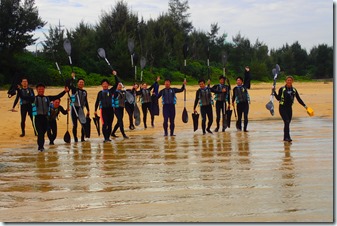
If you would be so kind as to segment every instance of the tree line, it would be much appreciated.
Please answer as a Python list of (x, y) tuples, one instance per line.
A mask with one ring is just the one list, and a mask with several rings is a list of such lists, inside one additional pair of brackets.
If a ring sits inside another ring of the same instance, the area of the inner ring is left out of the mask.
[[(220, 26), (216, 23), (210, 25), (210, 31), (206, 32), (195, 29), (190, 19), (188, 0), (168, 0), (168, 12), (163, 13), (156, 18), (145, 21), (129, 9), (128, 3), (122, 0), (118, 2), (109, 10), (102, 13), (97, 24), (93, 25), (82, 21), (74, 29), (66, 30), (51, 26), (42, 45), (43, 50), (33, 53), (29, 52), (24, 48), (35, 43), (33, 32), (47, 24), (39, 16), (34, 0), (1, 0), (0, 8), (0, 84), (10, 84), (16, 76), (27, 76), (31, 83), (43, 82), (49, 85), (63, 85), (65, 79), (70, 76), (71, 69), (75, 71), (79, 77), (84, 77), (88, 85), (98, 85), (102, 79), (109, 77), (111, 71), (106, 62), (98, 57), (97, 48), (104, 48), (108, 59), (118, 72), (121, 79), (128, 82), (140, 81), (141, 68), (140, 59), (146, 60), (142, 80), (150, 82), (157, 76), (167, 77), (180, 83), (187, 74), (188, 81), (197, 81), (200, 77), (216, 80), (222, 73), (225, 66), (227, 76), (232, 79), (239, 75), (243, 75), (245, 66), (250, 66), (253, 80), (262, 81), (268, 81), (272, 79), (271, 70), (277, 62), (281, 67), (284, 75), (292, 75), (299, 79), (306, 79), (331, 78), (333, 74), (333, 47), (322, 43), (313, 47), (308, 53), (297, 41), (292, 44), (286, 44), (280, 49), (269, 49), (267, 45), (257, 39), (254, 43), (239, 33), (229, 40), (227, 33), (219, 34)], [(66, 38), (70, 40), (72, 47), (71, 57), (74, 67), (70, 67), (67, 55), (63, 48), (63, 43)], [(184, 43), (188, 45), (187, 65), (185, 67), (183, 49)], [(134, 40), (134, 51), (130, 53), (128, 46), (130, 40)], [(131, 66), (131, 56), (138, 70)], [(62, 73), (58, 72), (55, 62), (60, 66)], [(207, 59), (211, 62), (208, 68)]]

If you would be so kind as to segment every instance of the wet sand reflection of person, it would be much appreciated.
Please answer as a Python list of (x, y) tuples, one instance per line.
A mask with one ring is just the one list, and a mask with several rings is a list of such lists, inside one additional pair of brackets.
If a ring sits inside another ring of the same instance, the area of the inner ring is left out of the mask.
[[(229, 162), (230, 160), (232, 148), (231, 135), (231, 133), (220, 133), (219, 136), (219, 140), (217, 140), (216, 149), (217, 157), (218, 161), (223, 162)], [(228, 165), (225, 165), (225, 167), (228, 167)]]
[(251, 169), (249, 164), (251, 163), (250, 158), (250, 154), (249, 139), (249, 135), (246, 133), (236, 133), (237, 137), (237, 144), (238, 148), (239, 162), (241, 165), (245, 170), (249, 170)]
[(176, 140), (174, 136), (171, 136), (171, 139), (167, 139), (166, 137), (163, 147), (164, 151), (164, 154), (165, 164), (169, 165), (176, 164), (176, 160), (178, 159), (177, 154), (177, 144)]
[(291, 147), (291, 143), (285, 142), (284, 145), (284, 156), (282, 159), (282, 164), (280, 168), (280, 169), (282, 172), (282, 177), (284, 184), (282, 184), (282, 187), (290, 187), (294, 186), (294, 182), (293, 179), (295, 178), (294, 169), (293, 159), (292, 159), (290, 147)]
[(49, 181), (53, 180), (54, 178), (53, 174), (60, 172), (59, 163), (59, 159), (58, 152), (56, 151), (50, 151), (46, 153), (41, 153), (37, 156), (36, 161), (36, 176), (38, 179), (33, 188), (37, 190), (37, 191), (46, 192), (52, 191), (55, 190), (55, 189)]

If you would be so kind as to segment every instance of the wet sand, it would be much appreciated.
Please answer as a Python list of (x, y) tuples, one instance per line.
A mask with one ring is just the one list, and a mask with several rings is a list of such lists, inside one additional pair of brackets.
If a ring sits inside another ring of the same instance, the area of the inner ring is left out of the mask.
[[(294, 118), (291, 126), (292, 144), (283, 143), (283, 123), (278, 113), (277, 101), (275, 116), (271, 116), (264, 106), (269, 100), (270, 84), (255, 84), (250, 92), (251, 100), (249, 133), (237, 132), (233, 115), (231, 126), (226, 132), (203, 135), (200, 129), (193, 133), (191, 118), (187, 124), (181, 123), (181, 114), (183, 106), (183, 94), (178, 94), (176, 125), (176, 137), (163, 137), (162, 116), (156, 118), (155, 128), (142, 129), (142, 124), (133, 131), (125, 130), (130, 139), (116, 138), (110, 143), (104, 143), (92, 127), (92, 138), (85, 142), (66, 144), (62, 140), (66, 127), (66, 116), (61, 116), (59, 122), (59, 134), (54, 146), (49, 146), (46, 138), (46, 152), (37, 153), (36, 141), (31, 126), (27, 122), (27, 137), (20, 138), (19, 113), (8, 112), (14, 99), (8, 99), (4, 91), (0, 92), (3, 104), (0, 109), (2, 117), (0, 121), (3, 128), (0, 140), (1, 155), (0, 172), (0, 220), (4, 222), (193, 222), (333, 222), (333, 115), (332, 84), (314, 83), (294, 83), (305, 103), (315, 109), (315, 117), (310, 118), (303, 107), (296, 102), (294, 106)], [(188, 87), (187, 110), (191, 115), (196, 87)], [(98, 87), (87, 89), (90, 96), (90, 106), (92, 110)], [(46, 94), (56, 94), (60, 90), (52, 88)], [(66, 103), (67, 99), (63, 98), (61, 105)]]

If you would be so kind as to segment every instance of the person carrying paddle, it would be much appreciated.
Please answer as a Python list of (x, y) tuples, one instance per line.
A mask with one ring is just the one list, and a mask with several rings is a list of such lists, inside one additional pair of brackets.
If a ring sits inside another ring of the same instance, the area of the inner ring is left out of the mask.
[(250, 96), (249, 96), (247, 88), (244, 86), (243, 82), (243, 78), (239, 76), (238, 78), (237, 76), (236, 82), (237, 86), (233, 89), (232, 104), (234, 108), (234, 101), (237, 105), (238, 119), (236, 127), (237, 127), (237, 130), (241, 131), (242, 129), (242, 115), (244, 115), (244, 132), (248, 132), (247, 128), (248, 124), (248, 117), (250, 100)]
[(307, 109), (307, 107), (301, 98), (296, 88), (292, 85), (294, 80), (292, 76), (287, 76), (285, 82), (287, 83), (279, 89), (278, 94), (276, 92), (274, 87), (273, 90), (274, 95), (279, 102), (279, 112), (284, 122), (284, 141), (291, 142), (292, 140), (290, 136), (290, 125), (292, 118), (292, 106), (294, 102), (294, 98), (296, 97), (297, 101), (304, 107)]
[(176, 93), (179, 93), (184, 91), (186, 86), (186, 80), (185, 78), (183, 84), (180, 89), (176, 88), (171, 88), (171, 80), (166, 78), (164, 82), (165, 88), (160, 91), (158, 95), (158, 98), (162, 97), (163, 111), (163, 116), (164, 120), (163, 124), (164, 132), (164, 136), (168, 136), (168, 121), (170, 121), (170, 135), (172, 136), (176, 136), (174, 135), (175, 123), (174, 123), (176, 112), (175, 106), (176, 102)]
[(44, 95), (45, 89), (45, 85), (41, 83), (40, 83), (36, 85), (37, 95), (38, 96), (23, 96), (19, 91), (18, 94), (22, 99), (31, 101), (32, 103), (32, 112), (34, 124), (34, 128), (35, 128), (38, 136), (37, 137), (38, 151), (44, 151), (44, 146), (45, 140), (44, 136), (47, 131), (48, 127), (48, 117), (50, 114), (50, 102), (60, 98), (64, 96), (66, 92), (69, 92), (69, 88), (66, 86), (64, 90), (60, 94), (53, 96), (46, 96)]
[[(72, 89), (72, 94), (70, 98), (72, 107), (71, 110), (71, 116), (73, 124), (73, 130), (72, 130), (75, 142), (78, 142), (77, 133), (78, 120), (80, 112), (81, 110), (83, 113), (84, 106), (87, 110), (87, 118), (90, 115), (89, 106), (87, 98), (87, 91), (83, 89), (85, 84), (85, 82), (83, 78), (79, 78), (77, 82), (77, 88), (73, 86), (74, 84), (70, 86), (71, 91)], [(85, 141), (84, 136), (85, 138), (85, 131), (83, 125), (81, 127), (81, 142)]]
[(144, 127), (146, 130), (147, 126), (146, 122), (147, 120), (147, 112), (149, 111), (151, 118), (151, 122), (152, 128), (154, 125), (154, 115), (152, 111), (152, 105), (151, 90), (155, 87), (157, 86), (159, 79), (159, 77), (158, 77), (154, 84), (151, 87), (147, 88), (147, 83), (145, 82), (143, 82), (140, 91), (137, 91), (136, 95), (140, 95), (140, 97), (142, 105), (143, 119)]
[(49, 127), (47, 131), (47, 135), (49, 139), (50, 143), (48, 144), (53, 145), (54, 145), (54, 140), (56, 139), (57, 135), (57, 122), (58, 116), (60, 112), (64, 115), (65, 115), (68, 113), (60, 104), (61, 99), (57, 99), (53, 101), (52, 100), (50, 107), (50, 114), (48, 118), (48, 121)]
[(127, 111), (129, 119), (129, 128), (130, 130), (134, 130), (135, 129), (134, 120), (133, 122), (135, 106), (136, 97), (136, 93), (139, 86), (137, 83), (134, 83), (132, 89), (128, 89), (125, 91), (130, 93), (135, 97), (131, 100), (133, 101), (128, 101), (128, 98), (127, 101), (125, 103), (125, 110)]
[[(25, 124), (27, 113), (28, 113), (33, 125), (32, 110), (32, 103), (28, 100), (26, 100), (19, 97), (21, 96), (20, 95), (17, 95), (15, 100), (13, 104), (13, 106), (11, 110), (12, 112), (16, 112), (15, 107), (20, 99), (20, 105), (21, 123), (21, 132), (22, 130), (20, 137), (24, 137), (25, 135)], [(24, 78), (21, 79), (21, 88), (18, 89), (18, 93), (19, 91), (21, 95), (22, 96), (33, 97), (35, 96), (32, 88), (28, 87), (28, 79), (24, 77)], [(37, 135), (35, 131), (34, 129), (35, 136), (36, 135)]]
[(124, 128), (124, 124), (123, 121), (125, 104), (126, 100), (126, 92), (127, 91), (123, 90), (123, 84), (119, 82), (117, 85), (116, 92), (115, 90), (114, 96), (115, 114), (117, 118), (117, 122), (111, 134), (112, 137), (117, 137), (115, 133), (116, 133), (117, 129), (119, 128), (124, 138), (126, 139), (130, 138), (125, 134)]
[(114, 75), (115, 79), (115, 85), (113, 86), (109, 89), (109, 82), (106, 78), (101, 81), (102, 90), (98, 92), (98, 93), (95, 104), (95, 116), (97, 116), (97, 110), (99, 106), (100, 112), (100, 116), (102, 119), (102, 131), (104, 138), (104, 142), (109, 142), (112, 129), (112, 125), (114, 117), (114, 101), (113, 96), (116, 89), (116, 87), (119, 82), (116, 71), (113, 71), (112, 74)]
[[(205, 80), (201, 78), (198, 82), (200, 88), (196, 91), (196, 95), (194, 105), (194, 112), (197, 113), (196, 108), (199, 102), (200, 108), (200, 110), (202, 118), (202, 129), (204, 136), (206, 133), (206, 131), (211, 134), (213, 133), (210, 129), (212, 125), (213, 121), (213, 113), (212, 108), (213, 102), (212, 97), (211, 90), (209, 86), (206, 87)], [(207, 130), (206, 128), (206, 115), (208, 119), (208, 121)]]
[[(223, 116), (224, 115), (226, 111), (227, 107), (226, 100), (228, 103), (228, 109), (230, 109), (229, 89), (229, 86), (225, 84), (225, 81), (226, 79), (222, 74), (219, 78), (219, 84), (214, 85), (211, 89), (212, 92), (215, 93), (215, 98), (214, 98), (216, 101), (215, 108), (216, 106), (216, 123), (217, 125), (214, 131), (217, 132), (219, 131), (219, 127), (221, 115), (221, 112)], [(222, 127), (222, 132), (224, 132), (226, 128)]]

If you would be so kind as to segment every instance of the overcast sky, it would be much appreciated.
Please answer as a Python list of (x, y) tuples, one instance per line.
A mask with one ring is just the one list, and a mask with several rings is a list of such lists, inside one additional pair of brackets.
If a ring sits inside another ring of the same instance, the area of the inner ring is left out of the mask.
[[(220, 34), (227, 33), (228, 36), (227, 41), (232, 41), (232, 37), (237, 35), (239, 32), (253, 43), (257, 40), (266, 44), (270, 49), (274, 48), (278, 49), (287, 43), (292, 45), (296, 40), (300, 43), (302, 47), (308, 51), (314, 46), (321, 44), (333, 45), (333, 1), (325, 0), (320, 1), (318, 0), (189, 0), (189, 7), (190, 19), (195, 29), (208, 32), (211, 24), (217, 23), (220, 28)], [(100, 0), (36, 0), (36, 5), (39, 10), (39, 14), (42, 19), (49, 23), (42, 29), (35, 32), (35, 38), (39, 37), (38, 42), (45, 40), (44, 36), (42, 32), (48, 33), (49, 26), (56, 26), (60, 22), (63, 28), (70, 29), (74, 28), (82, 21), (89, 24), (96, 25), (103, 11), (110, 11), (111, 7), (115, 6), (117, 0), (106, 1)], [(127, 3), (132, 12), (138, 14), (139, 18), (143, 17), (145, 21), (151, 18), (155, 19), (162, 13), (168, 11), (168, 0), (126, 0)], [(35, 45), (28, 48), (29, 49), (35, 51)], [(36, 46), (40, 49), (41, 45)]]

